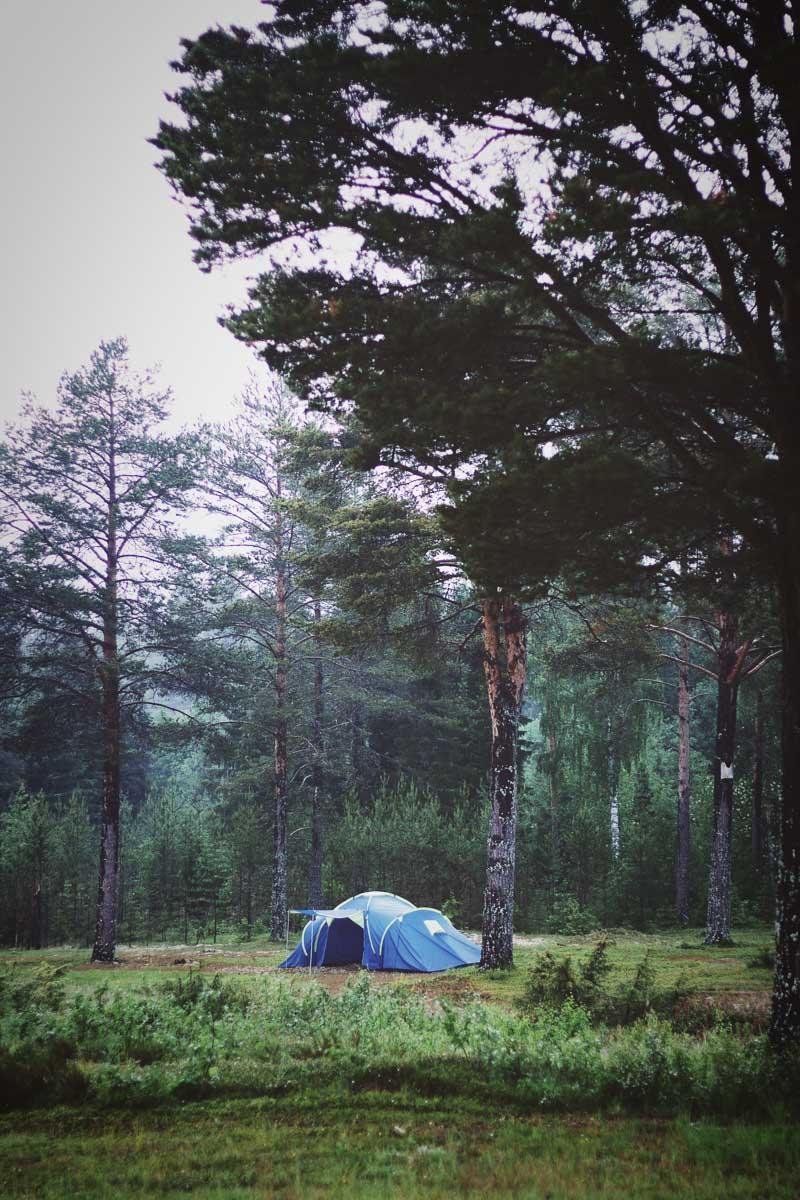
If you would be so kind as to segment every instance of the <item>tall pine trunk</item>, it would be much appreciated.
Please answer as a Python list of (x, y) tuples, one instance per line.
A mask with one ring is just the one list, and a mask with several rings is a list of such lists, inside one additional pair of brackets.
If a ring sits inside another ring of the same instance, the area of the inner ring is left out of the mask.
[(687, 640), (682, 638), (680, 650), (681, 660), (678, 669), (678, 776), (676, 861), (675, 882), (675, 906), (678, 923), (685, 926), (689, 921), (690, 894), (689, 890), (690, 838), (690, 707), (689, 650)]
[(276, 625), (274, 658), (275, 662), (275, 692), (276, 706), (274, 730), (274, 799), (273, 822), (273, 860), (271, 902), (271, 938), (279, 942), (285, 937), (288, 905), (287, 888), (287, 836), (288, 748), (286, 705), (287, 679), (287, 636), (286, 621), (287, 599), (287, 573), (284, 558), (282, 515), (279, 511), (276, 518)]
[(764, 852), (764, 828), (763, 805), (764, 777), (764, 734), (763, 711), (763, 690), (759, 687), (756, 692), (756, 711), (754, 721), (754, 763), (751, 798), (751, 848), (753, 871), (759, 879), (763, 870)]
[(487, 846), (486, 879), (484, 896), (481, 968), (509, 966), (513, 963), (513, 926), (517, 807), (518, 729), (526, 676), (526, 624), (523, 610), (512, 597), (486, 599), (482, 604), (483, 618), (484, 666), (491, 724), (490, 793), (490, 813)]
[(113, 962), (115, 957), (117, 922), (120, 825), (120, 752), (121, 730), (118, 634), (118, 583), (116, 434), (112, 399), (110, 408), (105, 584), (103, 603), (103, 639), (101, 668), (103, 744), (104, 752), (99, 882), (97, 903), (95, 937), (91, 959), (97, 962)]
[(797, 491), (798, 480), (796, 471), (788, 481), (786, 514), (779, 528), (780, 546), (779, 581), (783, 649), (782, 672), (782, 793), (781, 838), (777, 885), (776, 934), (776, 964), (770, 1034), (773, 1044), (779, 1048), (800, 1042), (800, 513), (791, 498)]
[(321, 620), (321, 604), (317, 599), (314, 604), (314, 635), (315, 649), (314, 672), (313, 758), (312, 781), (311, 838), (308, 890), (308, 907), (317, 908), (322, 907), (323, 818), (324, 780), (324, 757), (323, 736), (324, 720), (324, 674), (318, 625)]
[(719, 660), (714, 768), (714, 801), (705, 944), (728, 944), (731, 940), (731, 896), (734, 759), (736, 743), (736, 716), (738, 687), (736, 639), (737, 625), (734, 614), (720, 612), (717, 617), (719, 632)]

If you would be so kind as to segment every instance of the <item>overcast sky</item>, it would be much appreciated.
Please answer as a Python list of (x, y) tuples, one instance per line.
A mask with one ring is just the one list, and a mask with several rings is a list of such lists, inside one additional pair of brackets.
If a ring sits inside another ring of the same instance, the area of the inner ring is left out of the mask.
[(0, 80), (3, 117), (2, 184), (2, 291), (3, 353), (0, 362), (0, 417), (14, 417), (22, 390), (31, 390), (43, 401), (52, 401), (60, 373), (80, 366), (102, 338), (126, 335), (137, 367), (161, 363), (160, 381), (174, 390), (177, 422), (226, 417), (256, 360), (215, 322), (226, 302), (240, 299), (249, 267), (204, 275), (192, 262), (186, 218), (154, 164), (158, 152), (146, 142), (170, 107), (163, 92), (175, 89), (179, 77), (167, 65), (178, 54), (180, 37), (197, 35), (213, 24), (252, 26), (265, 16), (259, 0), (4, 0)]

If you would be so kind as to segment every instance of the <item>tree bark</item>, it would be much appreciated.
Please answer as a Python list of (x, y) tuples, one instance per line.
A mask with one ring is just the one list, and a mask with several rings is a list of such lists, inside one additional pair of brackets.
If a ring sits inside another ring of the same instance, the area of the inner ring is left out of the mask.
[(561, 872), (560, 835), (558, 817), (557, 788), (557, 752), (558, 746), (555, 734), (551, 732), (548, 736), (548, 779), (550, 810), (550, 833), (551, 841), (550, 864), (550, 895), (551, 905), (555, 900), (555, 895)]
[(731, 940), (731, 890), (734, 759), (736, 743), (736, 717), (738, 686), (736, 639), (737, 623), (734, 614), (718, 613), (717, 620), (720, 640), (714, 768), (714, 805), (705, 944), (729, 944)]
[(314, 604), (315, 644), (314, 677), (313, 759), (312, 780), (311, 840), (309, 868), (308, 899), (309, 908), (322, 907), (323, 818), (324, 788), (325, 783), (323, 734), (324, 722), (324, 672), (318, 628), (321, 618), (321, 604), (317, 599)]
[(118, 636), (118, 574), (116, 433), (113, 396), (110, 400), (105, 590), (103, 605), (103, 637), (101, 675), (104, 755), (99, 882), (97, 903), (95, 937), (91, 960), (98, 962), (113, 962), (115, 958), (117, 921), (119, 854), (120, 784), (120, 747), (121, 735)]
[(43, 920), (42, 887), (41, 880), (37, 878), (34, 882), (31, 909), (31, 928), (30, 945), (32, 949), (41, 949), (43, 945)]
[(678, 668), (678, 787), (677, 810), (677, 847), (676, 852), (675, 897), (676, 915), (679, 925), (688, 925), (690, 900), (689, 888), (690, 838), (690, 704), (689, 649), (687, 639), (680, 639), (680, 664)]
[(756, 696), (756, 709), (754, 721), (754, 766), (751, 799), (751, 842), (752, 864), (756, 876), (760, 876), (763, 867), (764, 831), (763, 806), (764, 772), (763, 690), (757, 687)]
[(780, 858), (778, 869), (776, 921), (776, 964), (770, 1032), (771, 1042), (779, 1049), (800, 1042), (800, 810), (800, 567), (800, 513), (791, 499), (798, 486), (796, 471), (788, 482), (786, 514), (779, 525), (780, 550), (779, 583), (783, 645), (782, 701), (782, 801)]
[(619, 760), (613, 723), (610, 714), (607, 718), (607, 781), (609, 801), (610, 833), (610, 839), (612, 856), (615, 861), (619, 859), (620, 851), (619, 797), (618, 793), (619, 781)]
[(354, 789), (359, 803), (363, 805), (367, 796), (367, 790), (364, 775), (365, 768), (364, 755), (365, 746), (364, 739), (363, 710), (359, 700), (355, 699), (352, 704), (351, 713), (350, 764), (350, 772)]
[(517, 806), (518, 730), (526, 676), (526, 624), (522, 607), (511, 597), (485, 599), (482, 604), (483, 616), (484, 667), (491, 724), (490, 797), (491, 804), (487, 844), (486, 879), (484, 897), (482, 946), (480, 965), (484, 968), (511, 966), (513, 962), (513, 925)]
[(34, 876), (32, 890), (30, 932), (29, 945), (35, 949), (40, 949), (46, 944), (44, 904), (44, 880), (46, 868), (46, 820), (41, 800), (35, 801), (33, 831), (33, 872)]
[(287, 892), (287, 815), (288, 745), (286, 707), (287, 675), (286, 615), (287, 599), (287, 573), (283, 556), (282, 515), (279, 511), (276, 518), (276, 624), (275, 647), (275, 684), (276, 710), (274, 730), (274, 802), (273, 825), (273, 860), (271, 906), (271, 938), (280, 942), (285, 936), (288, 903)]

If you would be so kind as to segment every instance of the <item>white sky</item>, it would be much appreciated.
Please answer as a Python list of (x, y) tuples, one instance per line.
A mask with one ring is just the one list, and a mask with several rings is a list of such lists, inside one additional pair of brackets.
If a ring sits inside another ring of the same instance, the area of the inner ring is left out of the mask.
[(14, 418), (22, 390), (32, 390), (43, 403), (52, 401), (60, 374), (84, 363), (102, 338), (125, 335), (136, 367), (161, 364), (160, 383), (173, 389), (175, 422), (226, 418), (256, 359), (215, 322), (225, 304), (243, 297), (245, 277), (257, 271), (254, 263), (205, 276), (193, 263), (185, 215), (155, 165), (159, 153), (146, 142), (170, 109), (163, 92), (177, 89), (180, 78), (167, 64), (178, 55), (181, 36), (196, 36), (211, 25), (236, 23), (251, 27), (266, 16), (260, 0), (4, 0), (0, 69), (0, 99), (3, 113), (0, 235), (3, 350), (0, 360), (0, 418)]

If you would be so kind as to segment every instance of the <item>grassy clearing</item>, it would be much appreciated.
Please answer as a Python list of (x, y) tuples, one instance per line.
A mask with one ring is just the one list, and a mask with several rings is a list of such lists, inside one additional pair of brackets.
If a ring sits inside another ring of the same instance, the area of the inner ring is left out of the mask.
[(783, 1126), (570, 1117), (559, 1119), (494, 1111), (474, 1102), (367, 1092), (349, 1100), (322, 1090), (283, 1099), (202, 1102), (140, 1114), (78, 1112), (66, 1109), (0, 1118), (0, 1174), (7, 1197), (47, 1200), (148, 1195), (175, 1197), (190, 1194), (212, 1200), (258, 1197), (327, 1197), (444, 1200), (455, 1195), (563, 1200), (661, 1200), (687, 1194), (695, 1200), (794, 1200), (800, 1162), (800, 1130)]
[(609, 1030), (575, 1002), (538, 1004), (523, 1011), (461, 995), (459, 1004), (418, 994), (410, 986), (377, 986), (366, 971), (352, 975), (335, 995), (313, 980), (273, 972), (246, 976), (194, 974), (161, 978), (156, 987), (66, 987), (63, 975), (42, 963), (36, 970), (12, 969), (0, 974), (0, 1090), (21, 1106), (85, 1100), (107, 1107), (138, 1107), (213, 1096), (280, 1095), (301, 1092), (311, 1084), (338, 1086), (346, 1093), (379, 1087), (396, 1093), (406, 1087), (426, 1096), (454, 1094), (541, 1111), (603, 1111), (768, 1117), (776, 1103), (795, 1108), (800, 1100), (800, 1059), (777, 1060), (747, 1021), (736, 1025), (661, 1020), (641, 1004), (625, 1019), (647, 1018)]
[[(612, 969), (608, 984), (615, 986), (632, 973), (648, 952), (654, 969), (657, 988), (672, 988), (683, 975), (692, 989), (724, 1002), (726, 995), (768, 995), (772, 985), (772, 971), (766, 967), (752, 968), (751, 961), (773, 942), (773, 930), (767, 925), (738, 930), (734, 947), (714, 948), (704, 946), (702, 929), (668, 931), (652, 935), (623, 930), (612, 932), (609, 959)], [(207, 946), (141, 946), (120, 948), (121, 965), (113, 968), (89, 966), (87, 949), (51, 949), (39, 951), (0, 950), (0, 966), (13, 964), (22, 970), (45, 963), (65, 968), (65, 982), (70, 990), (104, 987), (129, 989), (194, 972), (240, 974), (245, 979), (261, 972), (272, 972), (285, 955), (285, 947), (272, 945), (264, 939), (246, 944)], [(558, 960), (570, 956), (577, 961), (589, 954), (597, 935), (521, 937), (515, 949), (515, 967), (509, 971), (483, 972), (471, 967), (434, 976), (374, 973), (375, 986), (403, 986), (427, 998), (457, 1001), (477, 997), (510, 1007), (523, 996), (526, 972), (539, 953), (548, 949)], [(355, 971), (337, 969), (313, 971), (313, 981), (336, 994)], [(311, 981), (305, 970), (279, 974), (301, 989)]]
[[(800, 1162), (800, 1061), (777, 1065), (755, 1020), (684, 1033), (653, 1017), (626, 1028), (605, 1029), (569, 1002), (557, 1010), (519, 1011), (530, 964), (546, 949), (558, 960), (585, 961), (595, 937), (525, 939), (512, 971), (482, 973), (473, 968), (425, 977), (343, 970), (278, 972), (283, 947), (143, 947), (123, 949), (121, 967), (90, 968), (84, 949), (0, 954), (0, 1100), (17, 1106), (0, 1117), (0, 1191), (4, 1197), (104, 1197), (196, 1195), (209, 1198), (334, 1196), (352, 1200), (465, 1196), (652, 1200), (686, 1194), (698, 1200), (796, 1197)], [(680, 976), (729, 1017), (744, 995), (767, 1006), (772, 972), (751, 963), (769, 942), (769, 929), (740, 932), (737, 946), (715, 951), (702, 946), (700, 931), (653, 935), (618, 933), (610, 950), (610, 988), (628, 980), (648, 951), (658, 988), (672, 988)]]

